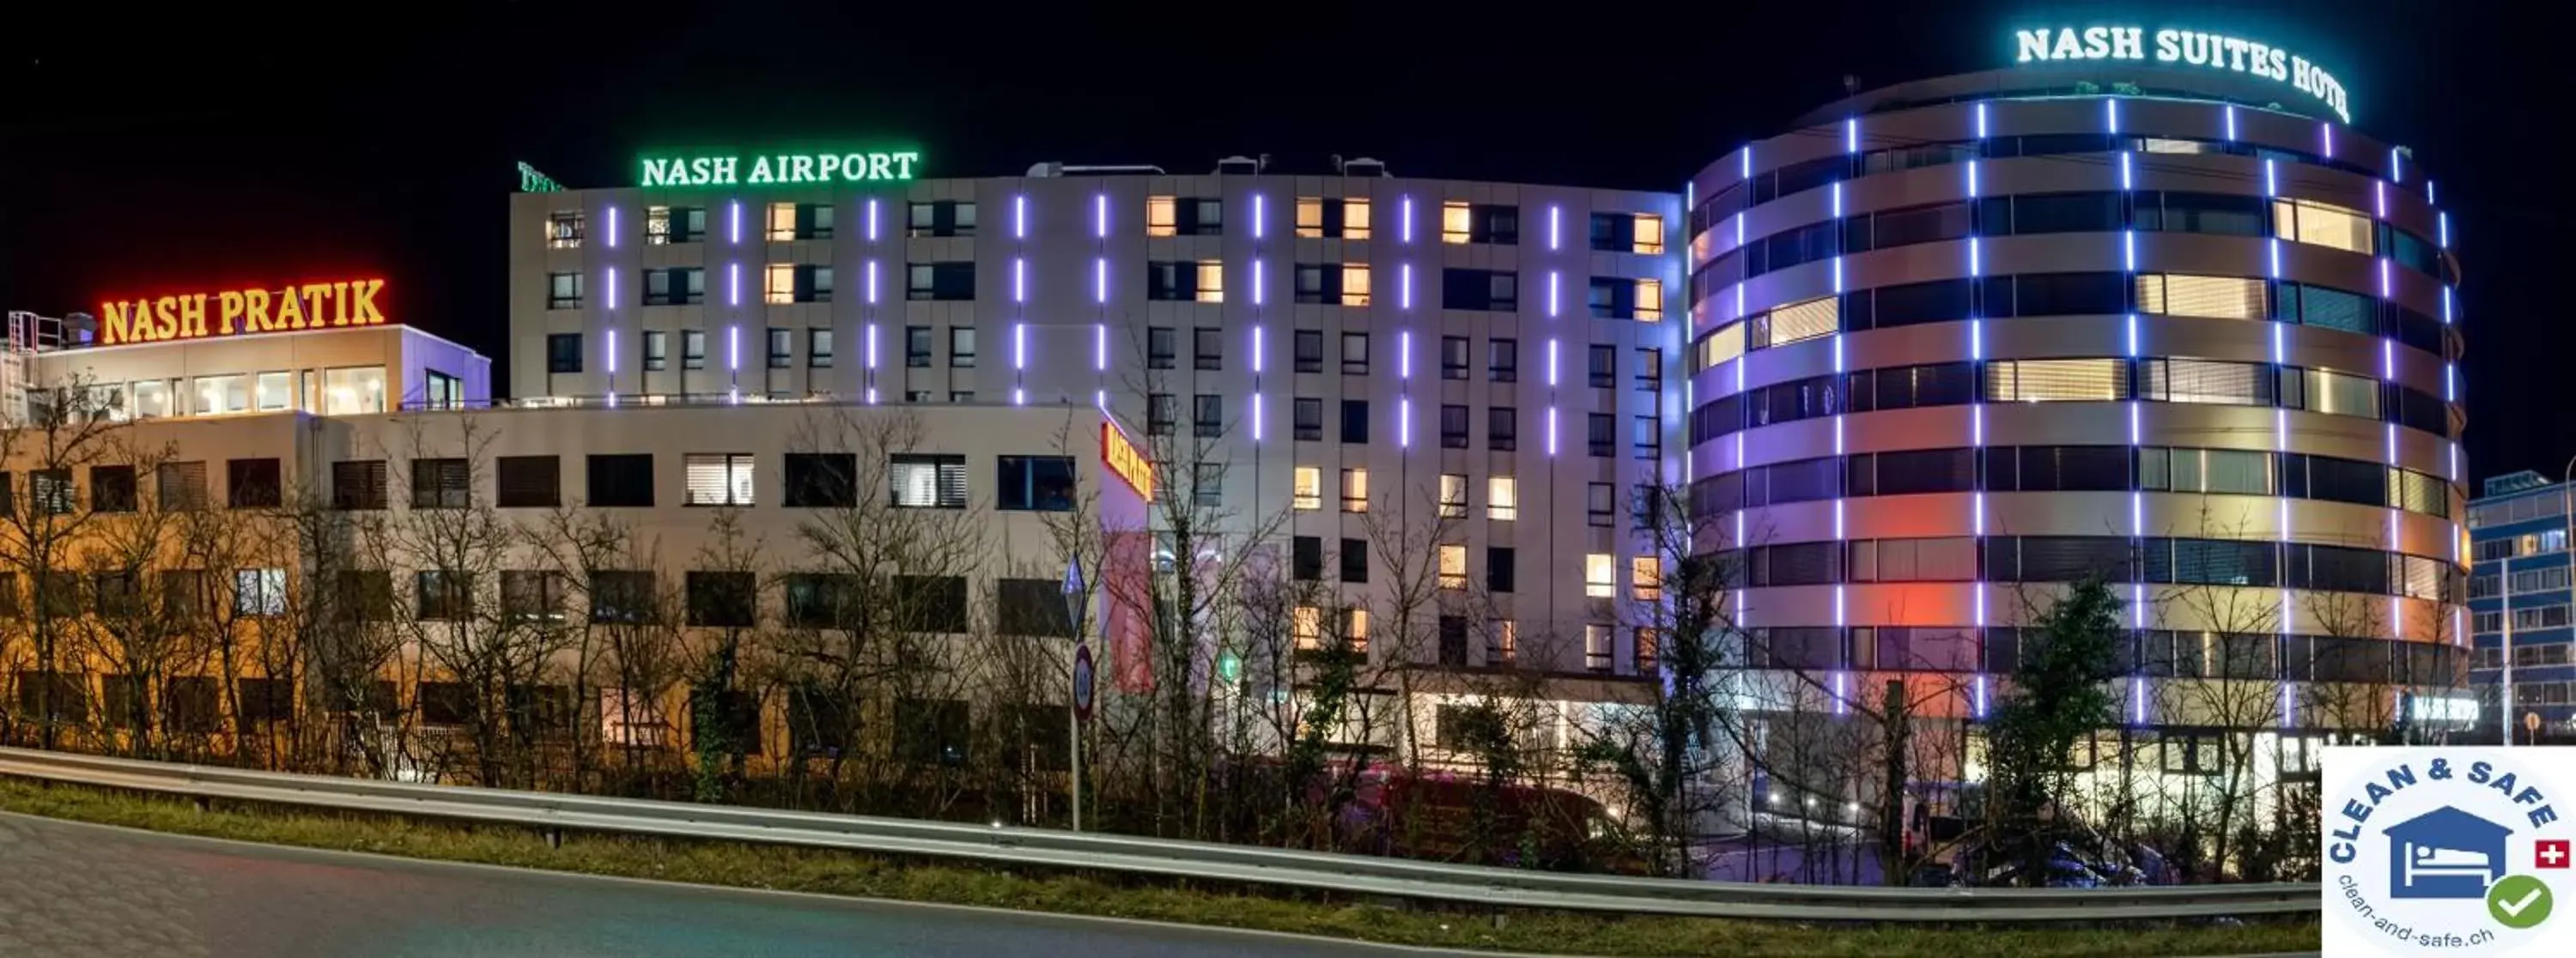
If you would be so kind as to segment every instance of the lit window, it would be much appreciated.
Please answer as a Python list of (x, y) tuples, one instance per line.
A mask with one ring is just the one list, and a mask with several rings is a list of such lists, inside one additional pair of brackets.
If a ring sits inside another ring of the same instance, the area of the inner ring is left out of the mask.
[(1615, 567), (1612, 555), (1595, 553), (1586, 555), (1585, 567), (1586, 581), (1586, 595), (1590, 598), (1613, 598), (1615, 594)]
[(1363, 468), (1347, 468), (1342, 470), (1342, 510), (1346, 512), (1363, 513), (1368, 511), (1368, 471)]
[(791, 264), (773, 264), (766, 267), (765, 302), (771, 304), (788, 304), (795, 302), (795, 279), (796, 267)]
[(2282, 199), (2274, 202), (2276, 235), (2295, 241), (2365, 254), (2374, 253), (2374, 225), (2372, 219), (2356, 210), (2315, 201)]
[(276, 616), (284, 614), (286, 601), (285, 586), (285, 570), (280, 567), (236, 570), (235, 607), (236, 614), (248, 616)]
[(645, 223), (645, 237), (648, 245), (667, 245), (671, 240), (671, 208), (663, 205), (651, 205), (646, 208)]
[(578, 211), (550, 213), (546, 226), (546, 236), (549, 247), (559, 249), (581, 248), (585, 230), (585, 214)]
[(1777, 346), (1832, 334), (1838, 330), (1839, 316), (1839, 297), (1829, 296), (1777, 308), (1766, 316), (1757, 316), (1754, 321), (1757, 326), (1756, 338), (1760, 345)]
[(684, 457), (686, 486), (684, 504), (692, 506), (747, 506), (753, 503), (753, 457), (748, 454), (689, 454)]
[(1487, 649), (1487, 665), (1509, 665), (1517, 659), (1517, 622), (1508, 618), (1493, 621)]
[(1471, 205), (1465, 202), (1449, 201), (1442, 204), (1442, 238), (1445, 243), (1456, 244), (1468, 244), (1471, 238), (1473, 217)]
[(1467, 516), (1468, 500), (1468, 481), (1466, 476), (1461, 474), (1442, 474), (1439, 479), (1439, 517), (1444, 518), (1463, 518)]
[(769, 239), (775, 241), (793, 240), (797, 238), (797, 205), (791, 202), (770, 203), (769, 208), (767, 233)]
[(1322, 198), (1313, 197), (1300, 197), (1296, 200), (1295, 219), (1295, 235), (1300, 238), (1322, 238), (1324, 234), (1324, 211)]
[(1467, 587), (1466, 549), (1465, 545), (1440, 545), (1438, 549), (1438, 586), (1443, 589), (1463, 589)]
[(1148, 236), (1167, 237), (1178, 235), (1177, 198), (1170, 196), (1148, 196), (1146, 204), (1146, 231)]
[(1632, 594), (1635, 600), (1641, 602), (1658, 602), (1661, 598), (1661, 565), (1658, 558), (1651, 556), (1632, 557)]
[(1639, 321), (1653, 322), (1661, 320), (1662, 292), (1660, 279), (1643, 278), (1635, 281), (1632, 318)]
[(255, 392), (257, 407), (261, 410), (282, 410), (288, 408), (292, 400), (292, 374), (287, 372), (269, 372), (259, 374), (256, 379)]
[(2266, 280), (2248, 278), (2174, 274), (2143, 274), (2135, 279), (2140, 312), (2178, 316), (2257, 320), (2269, 318), (2269, 306)]
[(1223, 269), (1221, 260), (1201, 260), (1196, 265), (1196, 286), (1195, 301), (1205, 303), (1223, 303)]
[(1489, 478), (1488, 509), (1488, 519), (1503, 521), (1516, 521), (1517, 505), (1517, 480), (1510, 476), (1495, 476)]
[(1365, 240), (1370, 238), (1370, 201), (1366, 198), (1346, 198), (1344, 202), (1343, 208), (1342, 239)]
[(1634, 218), (1632, 251), (1637, 254), (1658, 255), (1664, 252), (1664, 225), (1661, 216), (1642, 214)]
[(1994, 361), (1988, 364), (1988, 400), (2000, 402), (2103, 401), (2126, 398), (2127, 364), (2115, 359), (2045, 360)]
[(1294, 468), (1293, 479), (1292, 506), (1298, 510), (1320, 510), (1320, 467), (1299, 466)]
[(1354, 607), (1345, 610), (1345, 639), (1350, 649), (1355, 652), (1365, 653), (1368, 640), (1369, 613), (1367, 609)]
[(1321, 608), (1309, 606), (1300, 606), (1292, 610), (1291, 630), (1295, 648), (1299, 650), (1315, 650), (1321, 648)]
[(1612, 668), (1613, 659), (1611, 626), (1604, 624), (1586, 624), (1585, 631), (1586, 668), (1591, 671), (1606, 672)]
[(1743, 354), (1745, 345), (1745, 324), (1735, 323), (1704, 336), (1698, 341), (1693, 352), (1693, 372), (1705, 370), (1735, 359)]
[(1346, 306), (1368, 306), (1371, 302), (1371, 278), (1369, 265), (1362, 263), (1342, 264), (1341, 273), (1340, 304)]
[(1634, 630), (1634, 669), (1639, 674), (1649, 674), (1656, 671), (1660, 645), (1660, 630), (1652, 627), (1640, 627)]

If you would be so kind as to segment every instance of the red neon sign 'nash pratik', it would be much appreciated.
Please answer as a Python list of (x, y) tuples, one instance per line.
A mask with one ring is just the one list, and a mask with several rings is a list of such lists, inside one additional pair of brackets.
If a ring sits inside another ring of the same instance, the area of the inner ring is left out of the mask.
[[(387, 320), (375, 301), (385, 282), (380, 278), (292, 285), (273, 291), (263, 288), (202, 293), (106, 303), (103, 310), (102, 345), (185, 340), (229, 335), (385, 324)], [(208, 308), (210, 296), (215, 304), (211, 327)]]

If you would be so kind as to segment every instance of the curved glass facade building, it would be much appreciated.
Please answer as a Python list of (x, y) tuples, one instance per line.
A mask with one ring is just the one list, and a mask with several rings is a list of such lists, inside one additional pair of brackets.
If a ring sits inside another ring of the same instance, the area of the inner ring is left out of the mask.
[(2341, 124), (2322, 101), (2295, 102), (2269, 78), (2136, 64), (2037, 64), (1905, 84), (1836, 103), (1699, 171), (1689, 189), (1688, 475), (1694, 509), (1726, 533), (1711, 544), (1737, 576), (1736, 610), (1754, 675), (1806, 676), (1804, 707), (1849, 711), (1902, 678), (1920, 714), (1979, 719), (2011, 680), (2031, 615), (2070, 582), (2100, 574), (2126, 603), (2122, 741), (2161, 740), (2165, 771), (2197, 771), (2220, 737), (2286, 774), (2310, 768), (2306, 745), (2358, 730), (2467, 725), (2463, 454), (2455, 264), (2437, 189), (2406, 151)]

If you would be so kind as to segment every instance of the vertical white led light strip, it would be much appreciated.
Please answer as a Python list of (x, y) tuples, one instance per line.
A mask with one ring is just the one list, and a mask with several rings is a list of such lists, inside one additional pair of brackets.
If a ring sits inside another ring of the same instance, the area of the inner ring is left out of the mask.
[[(1261, 245), (1266, 236), (1266, 199), (1257, 191), (1252, 198), (1252, 217), (1253, 255), (1250, 262), (1250, 282), (1253, 323), (1250, 330), (1251, 392), (1247, 413), (1250, 436), (1254, 443), (1259, 444), (1265, 436), (1263, 388), (1263, 376), (1265, 363), (1263, 322), (1266, 318), (1266, 293)], [(1257, 467), (1254, 471), (1255, 501), (1259, 501), (1258, 484), (1262, 473)]]
[[(1988, 103), (1980, 101), (1973, 105), (1974, 129), (1977, 143), (1963, 173), (1965, 192), (1970, 201), (1971, 229), (1967, 241), (1968, 270), (1973, 287), (1982, 287), (1981, 225), (1975, 221), (1974, 211), (1980, 207), (1981, 181), (1980, 164), (1989, 127)], [(1984, 389), (1982, 385), (1982, 304), (1972, 297), (1968, 326), (1970, 373), (1974, 385), (1970, 403), (1972, 455), (1977, 461), (1972, 468), (1982, 469), (1984, 455)], [(1979, 636), (1981, 653), (1973, 685), (1972, 718), (1982, 720), (1988, 715), (1990, 679), (1981, 650), (1991, 645), (1986, 641), (1988, 585), (1982, 569), (1978, 571), (1972, 589), (1972, 617)], [(1971, 495), (1971, 522), (1972, 544), (1980, 555), (1984, 550), (1986, 496), (1982, 480), (1973, 484)]]
[[(2276, 537), (2281, 557), (2278, 587), (2279, 603), (2275, 663), (2286, 671), (2289, 641), (2294, 629), (2293, 600), (2288, 571), (2293, 544), (2288, 489), (2280, 485), (2272, 490), (2276, 506)], [(2274, 379), (2290, 374), (2285, 348), (2285, 325), (2279, 318), (2268, 318)], [(2266, 275), (2271, 281), (2271, 295), (2277, 299), (2282, 277), (2282, 248), (2279, 236), (2266, 237)], [(2275, 460), (2288, 467), (2287, 408), (2275, 399)], [(2283, 729), (2293, 725), (2292, 687), (2286, 676), (2279, 684), (2278, 721)], [(2263, 188), (2267, 206), (2278, 197), (2277, 165), (2272, 158), (2263, 159)], [(2234, 137), (2234, 110), (2231, 105), (2226, 112), (2231, 141)]]
[(1025, 194), (1015, 194), (1012, 203), (1013, 239), (1022, 248), (1012, 259), (1012, 295), (1015, 318), (1012, 330), (1013, 372), (1012, 402), (1016, 406), (1025, 404), (1027, 375), (1028, 294), (1027, 260), (1024, 254), (1027, 234), (1027, 198)]
[(1109, 412), (1106, 390), (1109, 365), (1106, 326), (1108, 291), (1108, 268), (1106, 254), (1110, 222), (1108, 198), (1105, 192), (1095, 192), (1093, 199), (1093, 213), (1096, 253), (1093, 268), (1093, 281), (1096, 312), (1094, 325), (1095, 381), (1095, 406), (1105, 414)]
[[(1845, 293), (1844, 264), (1845, 233), (1843, 226), (1845, 182), (1853, 177), (1853, 165), (1858, 162), (1860, 135), (1858, 118), (1847, 118), (1844, 127), (1846, 165), (1841, 178), (1830, 185), (1830, 212), (1833, 218), (1836, 254), (1831, 258), (1831, 290), (1835, 297), (1836, 326), (1830, 344), (1832, 371), (1838, 380), (1844, 373), (1844, 320), (1840, 297)], [(1836, 550), (1845, 548), (1845, 515), (1849, 470), (1844, 441), (1844, 415), (1839, 404), (1832, 417), (1833, 449), (1839, 473), (1833, 505), (1833, 532)], [(1837, 576), (1833, 589), (1833, 611), (1838, 643), (1848, 648), (1847, 594), (1846, 575)], [(1833, 675), (1835, 714), (1848, 714), (1850, 708), (1849, 689), (1851, 663), (1847, 654)]]
[[(2134, 150), (2120, 149), (2117, 153), (2118, 187), (2121, 192), (2124, 221), (2120, 237), (2120, 257), (2126, 297), (2134, 300), (2139, 268), (2136, 231), (2133, 225), (2136, 155)], [(2133, 569), (2129, 600), (2132, 635), (2126, 640), (2134, 644), (2138, 639), (2136, 631), (2145, 628), (2148, 608), (2143, 569)], [(2139, 315), (2132, 309), (2124, 314), (2121, 345), (2130, 375), (2134, 378), (2140, 354)], [(2143, 492), (2133, 476), (2130, 486), (2129, 517), (2134, 549), (2144, 550), (2147, 530), (2144, 519)], [(2132, 462), (2137, 462), (2142, 444), (2142, 410), (2136, 389), (2131, 388), (2127, 405), (2127, 436)], [(2132, 722), (2143, 725), (2148, 713), (2143, 680), (2132, 676)], [(2116, 137), (2120, 131), (2117, 98), (2106, 99), (2106, 132)]]

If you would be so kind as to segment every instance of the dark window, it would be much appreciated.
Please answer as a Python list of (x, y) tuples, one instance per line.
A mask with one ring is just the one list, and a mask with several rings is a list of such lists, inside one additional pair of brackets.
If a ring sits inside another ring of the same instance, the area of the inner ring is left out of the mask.
[[(1890, 328), (1921, 324), (1964, 320), (1972, 316), (1971, 299), (1972, 284), (1967, 280), (1943, 280), (1883, 287), (1869, 293), (1870, 305), (1864, 309), (1852, 310), (1855, 315), (1848, 317), (1850, 328)], [(1855, 294), (1846, 300), (1856, 302), (1862, 294)]]
[(649, 571), (591, 570), (588, 574), (590, 582), (590, 621), (599, 624), (629, 624), (650, 622), (654, 619), (655, 597), (655, 575)]
[(1614, 524), (1616, 512), (1616, 498), (1615, 487), (1612, 483), (1594, 482), (1587, 484), (1586, 504), (1587, 508), (1587, 521), (1590, 526), (1607, 527)]
[(1747, 471), (1746, 506), (1755, 507), (1828, 499), (1842, 495), (1841, 485), (1844, 469), (1839, 459), (1826, 457), (1782, 463)]
[(1041, 578), (1001, 578), (996, 581), (995, 629), (998, 634), (1020, 636), (1072, 637), (1074, 631), (1068, 597), (1060, 581)]
[(1147, 350), (1146, 365), (1149, 370), (1169, 370), (1175, 368), (1176, 356), (1176, 331), (1173, 327), (1153, 326), (1147, 329)]
[(426, 621), (468, 621), (473, 615), (473, 586), (471, 573), (445, 571), (422, 571), (415, 574), (416, 607), (419, 619)]
[(853, 508), (857, 503), (855, 482), (856, 456), (848, 453), (786, 453), (783, 462), (784, 505), (793, 508)]
[(1857, 455), (1851, 457), (1848, 495), (1860, 496), (1973, 491), (1975, 487), (1975, 461), (1972, 449), (1937, 449)]
[(1440, 352), (1441, 374), (1443, 379), (1464, 380), (1468, 378), (1468, 359), (1470, 351), (1470, 342), (1467, 337), (1445, 336), (1441, 339)]
[(416, 687), (416, 704), (422, 722), (429, 725), (452, 726), (465, 724), (477, 711), (471, 686), (458, 682), (419, 682)]
[(1341, 404), (1341, 418), (1340, 441), (1349, 444), (1365, 444), (1369, 442), (1369, 403), (1365, 400), (1343, 400)]
[(335, 461), (332, 466), (332, 505), (336, 510), (379, 510), (388, 508), (387, 465), (383, 460)]
[(587, 505), (594, 507), (650, 507), (654, 505), (653, 458), (652, 454), (592, 454), (587, 457)]
[(1173, 434), (1176, 423), (1176, 398), (1170, 393), (1149, 393), (1147, 397), (1147, 436), (1166, 436)]
[[(583, 305), (584, 293), (583, 275), (577, 272), (552, 272), (547, 274), (548, 282), (547, 309), (578, 309)], [(552, 372), (579, 371), (575, 370), (551, 369)], [(577, 344), (573, 351), (577, 357), (578, 351)]]
[(800, 628), (841, 628), (844, 624), (844, 616), (850, 612), (856, 589), (857, 577), (845, 574), (810, 573), (789, 573), (782, 578), (782, 590), (784, 625)]
[(384, 622), (393, 620), (393, 589), (390, 571), (381, 570), (343, 570), (338, 574), (336, 599), (340, 613), (360, 622)]
[(280, 460), (273, 458), (227, 460), (228, 505), (232, 508), (276, 508), (282, 504), (282, 482)]
[(927, 368), (931, 366), (933, 357), (932, 332), (928, 326), (906, 326), (905, 330), (906, 368)]
[(1486, 552), (1487, 586), (1489, 591), (1497, 593), (1510, 593), (1516, 590), (1516, 566), (1514, 549), (1510, 547), (1489, 547)]
[(1618, 277), (1592, 277), (1589, 282), (1587, 297), (1588, 312), (1593, 318), (1612, 319), (1660, 319), (1662, 304), (1649, 297), (1641, 298), (1641, 285), (1638, 280)]
[(31, 497), (35, 508), (39, 513), (61, 515), (76, 511), (77, 495), (71, 471), (67, 469), (39, 469), (28, 472)]
[(1634, 459), (1653, 460), (1660, 457), (1662, 444), (1660, 420), (1656, 416), (1647, 415), (1632, 417), (1632, 443)]
[(1076, 478), (1073, 458), (1058, 456), (999, 456), (998, 465), (997, 508), (1002, 510), (1063, 512), (1073, 510)]
[(2184, 192), (2150, 192), (2137, 193), (2134, 201), (2136, 228), (2146, 231), (2170, 231), (2221, 235), (2264, 236), (2267, 219), (2265, 199), (2258, 196)]
[(682, 331), (682, 364), (684, 370), (698, 370), (706, 368), (706, 336), (703, 330), (690, 329)]
[(968, 590), (965, 578), (956, 576), (925, 576), (897, 575), (892, 583), (901, 617), (901, 626), (912, 631), (962, 633), (968, 629)]
[(1344, 332), (1342, 336), (1341, 372), (1345, 375), (1368, 375), (1370, 366), (1369, 334), (1362, 332)]
[(562, 572), (535, 570), (506, 570), (501, 573), (501, 598), (503, 614), (512, 622), (562, 622), (564, 617), (567, 578)]
[(552, 455), (538, 456), (502, 456), (495, 459), (496, 489), (496, 506), (503, 508), (552, 508), (560, 505), (560, 457)]
[(2114, 582), (2132, 579), (2132, 546), (2127, 538), (2070, 536), (1998, 536), (1987, 539), (1987, 578), (1994, 581), (2071, 582), (2097, 575)]
[(1294, 371), (1298, 373), (1320, 373), (1323, 365), (1323, 333), (1318, 330), (1294, 330), (1293, 335), (1293, 353)]
[[(156, 493), (160, 508), (165, 511), (192, 511), (206, 508), (208, 504), (207, 466), (203, 461), (163, 462), (156, 469)], [(12, 511), (9, 501), (11, 488), (6, 473), (0, 473), (0, 516)]]
[(1837, 542), (1810, 542), (1752, 549), (1747, 574), (1750, 585), (1758, 587), (1830, 584), (1844, 580), (1842, 544)]
[[(2010, 302), (1987, 302), (1985, 312), (1992, 316), (2117, 315), (2127, 311), (2130, 280), (2121, 273), (2054, 273), (2050, 274), (2025, 274), (2012, 278)], [(2002, 285), (1990, 282), (1987, 289), (1990, 300), (1997, 299)]]
[(1466, 449), (1470, 447), (1469, 432), (1469, 407), (1462, 405), (1442, 405), (1439, 422), (1442, 448)]
[(1323, 567), (1322, 539), (1318, 536), (1294, 536), (1292, 540), (1292, 579), (1299, 581), (1316, 581), (1321, 579)]
[(413, 459), (410, 464), (411, 493), (411, 507), (417, 509), (461, 509), (470, 506), (470, 468), (467, 460), (459, 458), (439, 458), (435, 459)]
[(969, 703), (961, 700), (901, 699), (896, 703), (894, 737), (896, 757), (907, 764), (958, 767), (966, 765), (970, 757), (971, 715)]
[[(2035, 234), (2081, 232), (2114, 232), (2123, 228), (2120, 193), (2106, 191), (2045, 194), (2024, 194), (2011, 197), (2009, 220), (2000, 224), (1990, 222), (1985, 229), (1992, 234)], [(1993, 219), (1995, 205), (1989, 200), (1988, 215)]]
[(963, 262), (917, 263), (909, 264), (907, 272), (907, 299), (919, 301), (964, 301), (974, 299), (976, 275), (974, 261)]
[(1197, 370), (1214, 371), (1222, 369), (1222, 330), (1214, 328), (1195, 328), (1193, 332), (1194, 340), (1194, 365)]
[(568, 334), (551, 334), (547, 336), (548, 372), (557, 374), (583, 372), (581, 334)]
[(1516, 407), (1489, 407), (1488, 414), (1488, 449), (1495, 451), (1514, 451), (1517, 445)]
[(1588, 383), (1590, 387), (1602, 389), (1615, 388), (1615, 346), (1598, 344), (1588, 346)]
[(1509, 271), (1451, 268), (1443, 270), (1443, 292), (1442, 307), (1448, 309), (1510, 312), (1518, 309), (1517, 274)]
[(1366, 584), (1369, 580), (1368, 543), (1366, 539), (1342, 538), (1340, 550), (1340, 580), (1345, 583)]
[(1489, 341), (1489, 380), (1495, 382), (1516, 382), (1518, 361), (1517, 340), (1510, 338), (1494, 338)]
[(1439, 664), (1446, 667), (1461, 668), (1467, 666), (1468, 644), (1468, 634), (1467, 621), (1464, 616), (1442, 615), (1437, 618), (1437, 631)]
[(683, 305), (701, 303), (704, 299), (704, 273), (702, 268), (672, 268), (668, 269), (646, 269), (642, 271), (644, 284), (643, 305)]
[(1224, 432), (1222, 396), (1197, 393), (1194, 397), (1193, 412), (1193, 435), (1197, 438), (1214, 438), (1222, 436)]
[(1974, 232), (1970, 204), (1958, 202), (1884, 211), (1867, 218), (1855, 217), (1850, 222), (1867, 224), (1867, 235), (1861, 236), (1846, 235), (1851, 239), (1860, 241), (1847, 243), (1851, 251), (1891, 247), (1961, 238)]
[(754, 573), (730, 571), (688, 571), (685, 580), (688, 624), (694, 626), (740, 628), (754, 626), (756, 615), (756, 578)]
[(1587, 414), (1587, 446), (1589, 455), (1596, 458), (1607, 458), (1615, 455), (1615, 419), (1612, 414), (1602, 413)]
[(1292, 409), (1293, 438), (1297, 441), (1321, 441), (1323, 436), (1322, 413), (1322, 400), (1318, 398), (1297, 397), (1293, 400)]
[(130, 465), (91, 466), (90, 477), (92, 510), (103, 513), (120, 513), (137, 511), (139, 501), (136, 468)]
[(767, 330), (767, 366), (774, 369), (791, 368), (793, 359), (793, 331), (789, 329), (771, 328)]
[(908, 237), (970, 237), (976, 234), (977, 222), (977, 204), (971, 201), (947, 201), (911, 202), (908, 209), (907, 232)]

